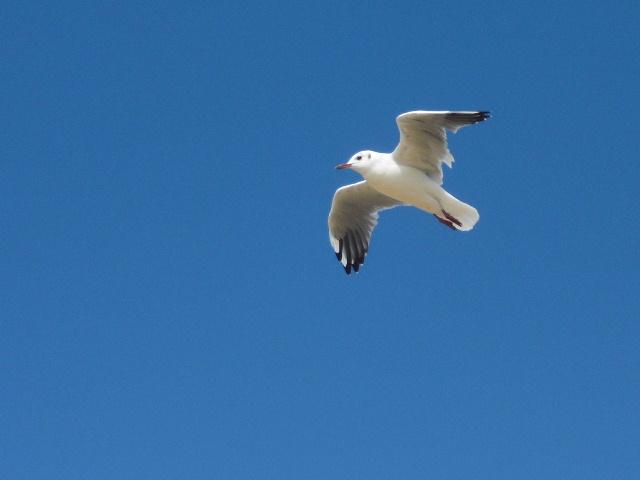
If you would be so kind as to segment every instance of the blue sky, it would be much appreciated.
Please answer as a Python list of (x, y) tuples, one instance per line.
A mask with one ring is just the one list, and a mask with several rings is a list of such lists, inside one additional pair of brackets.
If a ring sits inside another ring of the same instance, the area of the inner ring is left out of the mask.
[[(8, 479), (356, 479), (439, 478), (508, 479), (631, 479), (640, 476), (640, 299), (638, 293), (640, 230), (636, 216), (640, 174), (638, 146), (640, 8), (637, 2), (458, 2), (313, 2), (4, 2), (0, 14), (3, 108), (0, 129), (0, 262), (0, 379), (0, 475)], [(478, 208), (482, 218), (472, 233), (455, 234), (414, 208), (384, 212), (361, 273), (346, 277), (327, 242), (326, 219), (335, 188), (359, 179), (354, 173), (332, 169), (362, 148), (391, 152), (397, 142), (395, 115), (414, 109), (491, 109), (494, 118), (450, 137), (456, 168), (444, 172), (447, 190)]]

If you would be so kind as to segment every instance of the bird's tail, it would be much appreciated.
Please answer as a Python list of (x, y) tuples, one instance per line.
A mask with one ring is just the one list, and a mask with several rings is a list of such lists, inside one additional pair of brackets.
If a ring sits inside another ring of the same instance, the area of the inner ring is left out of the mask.
[(459, 200), (444, 190), (442, 189), (438, 199), (442, 210), (441, 214), (436, 214), (438, 218), (446, 224), (457, 230), (468, 231), (472, 229), (479, 219), (479, 213), (474, 207)]

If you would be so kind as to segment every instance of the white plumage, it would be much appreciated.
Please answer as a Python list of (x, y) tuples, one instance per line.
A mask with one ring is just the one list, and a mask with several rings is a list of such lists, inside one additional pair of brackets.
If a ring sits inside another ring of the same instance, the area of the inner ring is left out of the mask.
[(394, 151), (390, 154), (367, 151), (358, 152), (346, 163), (338, 165), (338, 169), (350, 168), (361, 174), (366, 180), (339, 188), (334, 196), (328, 221), (330, 241), (339, 260), (349, 275), (352, 270), (358, 271), (367, 254), (372, 232), (377, 223), (379, 211), (401, 205), (414, 206), (433, 215), (442, 223), (455, 230), (467, 231), (472, 229), (480, 217), (475, 208), (455, 198), (441, 187), (443, 179), (442, 163), (452, 166), (454, 160), (447, 146), (446, 130), (455, 132), (461, 127), (483, 121), (489, 117), (489, 112), (414, 111), (402, 114), (396, 119), (400, 133), (400, 142)]

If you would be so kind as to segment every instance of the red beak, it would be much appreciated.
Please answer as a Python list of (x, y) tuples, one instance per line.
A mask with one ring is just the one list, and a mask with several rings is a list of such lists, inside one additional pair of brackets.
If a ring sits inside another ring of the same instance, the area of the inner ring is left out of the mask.
[(335, 168), (339, 170), (351, 168), (352, 165), (348, 163), (343, 163), (341, 164), (337, 164)]

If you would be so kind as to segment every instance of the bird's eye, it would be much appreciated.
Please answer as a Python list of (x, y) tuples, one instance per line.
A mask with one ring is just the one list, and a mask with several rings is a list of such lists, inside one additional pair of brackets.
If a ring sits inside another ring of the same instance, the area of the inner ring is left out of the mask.
[(356, 158), (356, 160), (361, 160), (362, 158), (361, 154), (360, 156), (359, 154)]

